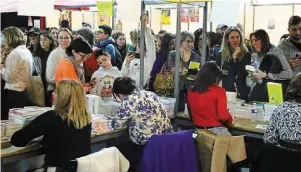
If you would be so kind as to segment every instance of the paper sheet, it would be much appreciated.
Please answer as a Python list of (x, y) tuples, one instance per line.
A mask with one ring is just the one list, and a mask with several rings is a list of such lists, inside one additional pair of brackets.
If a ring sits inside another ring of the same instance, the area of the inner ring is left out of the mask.
[(259, 124), (254, 128), (259, 129), (266, 130), (268, 126), (269, 125), (261, 125)]

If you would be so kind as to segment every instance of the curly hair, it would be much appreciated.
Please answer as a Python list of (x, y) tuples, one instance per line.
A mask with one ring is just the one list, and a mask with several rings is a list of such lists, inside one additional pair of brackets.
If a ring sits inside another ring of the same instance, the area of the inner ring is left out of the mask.
[(300, 73), (298, 74), (297, 74), (295, 78), (292, 80), (288, 86), (285, 97), (285, 101), (295, 101), (299, 103), (301, 103), (301, 73)]

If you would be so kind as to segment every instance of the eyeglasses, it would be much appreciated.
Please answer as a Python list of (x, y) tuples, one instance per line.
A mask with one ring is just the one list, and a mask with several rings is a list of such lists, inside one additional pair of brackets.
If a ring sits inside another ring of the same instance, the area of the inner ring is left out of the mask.
[(81, 57), (85, 59), (86, 58), (90, 57), (91, 54), (84, 54), (78, 53)]
[(188, 44), (193, 43), (193, 41), (191, 40), (185, 40), (184, 42)]
[(71, 38), (69, 37), (58, 37), (58, 39), (63, 40), (67, 40)]
[(97, 35), (105, 33), (102, 31), (95, 31), (96, 36)]
[(107, 60), (108, 59), (104, 58), (100, 61), (97, 61), (97, 64), (100, 65), (104, 64)]

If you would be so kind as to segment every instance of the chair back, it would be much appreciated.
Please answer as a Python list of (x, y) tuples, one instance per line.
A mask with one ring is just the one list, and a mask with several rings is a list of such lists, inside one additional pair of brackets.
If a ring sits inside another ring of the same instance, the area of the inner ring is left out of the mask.
[(301, 152), (277, 146), (270, 144), (266, 143), (264, 147), (263, 151), (261, 151), (255, 162), (251, 164), (251, 167), (250, 172), (285, 172), (283, 171), (292, 172), (300, 172), (301, 170), (300, 161), (301, 163)]

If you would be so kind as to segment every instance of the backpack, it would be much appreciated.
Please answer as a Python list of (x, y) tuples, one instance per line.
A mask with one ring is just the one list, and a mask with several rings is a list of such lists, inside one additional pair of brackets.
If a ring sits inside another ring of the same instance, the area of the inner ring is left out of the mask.
[(119, 51), (117, 47), (118, 46), (117, 43), (116, 43), (112, 41), (110, 42), (109, 42), (99, 47), (99, 48), (103, 48), (104, 50), (109, 44), (110, 46), (110, 44), (114, 46), (115, 51), (115, 55), (116, 63), (111, 65), (115, 66), (120, 70), (121, 70), (123, 63), (122, 57), (120, 52)]

